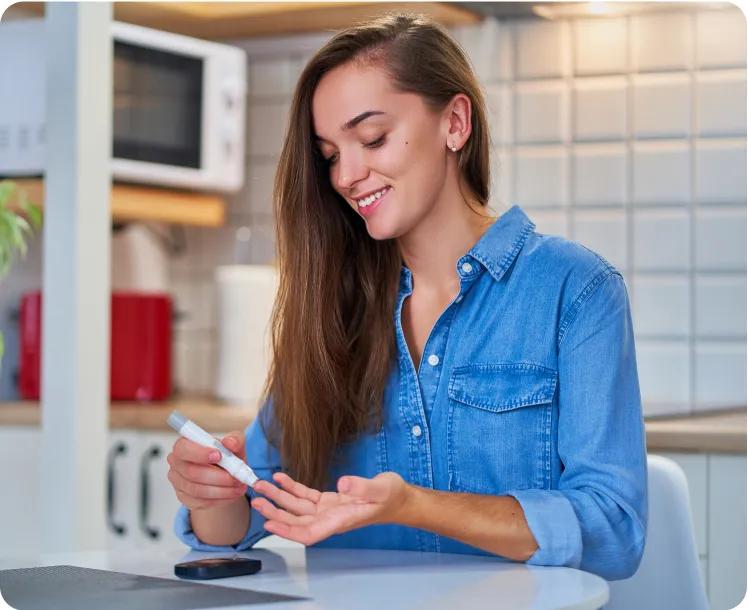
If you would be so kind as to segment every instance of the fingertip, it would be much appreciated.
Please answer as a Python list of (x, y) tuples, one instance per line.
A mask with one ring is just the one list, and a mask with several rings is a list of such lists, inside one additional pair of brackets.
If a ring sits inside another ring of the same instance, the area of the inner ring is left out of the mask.
[(347, 477), (341, 477), (338, 482), (338, 491), (342, 493), (348, 493), (351, 489), (352, 485), (352, 481)]

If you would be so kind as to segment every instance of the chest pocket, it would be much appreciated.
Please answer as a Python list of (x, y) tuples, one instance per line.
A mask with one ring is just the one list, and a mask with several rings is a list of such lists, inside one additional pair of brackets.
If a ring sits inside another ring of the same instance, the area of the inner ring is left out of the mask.
[(519, 489), (550, 487), (550, 477), (552, 404), (557, 382), (557, 371), (529, 363), (472, 364), (454, 369), (449, 384), (448, 456), (450, 490), (490, 494)]

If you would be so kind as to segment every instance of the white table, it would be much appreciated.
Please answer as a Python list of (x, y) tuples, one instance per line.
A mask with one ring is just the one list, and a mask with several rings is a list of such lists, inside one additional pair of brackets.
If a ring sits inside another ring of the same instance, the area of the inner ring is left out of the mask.
[[(210, 584), (306, 597), (310, 600), (235, 607), (250, 610), (402, 610), (408, 609), (453, 610), (462, 608), (483, 609), (541, 610), (558, 608), (582, 610), (600, 609), (609, 599), (608, 583), (598, 576), (570, 568), (529, 566), (481, 556), (375, 550), (274, 548), (252, 550), (237, 555), (262, 559), (262, 571), (254, 575), (205, 581)], [(69, 565), (174, 579), (173, 565), (178, 562), (226, 554), (191, 552), (141, 552), (84, 552), (69, 554), (46, 554), (35, 557), (0, 557), (0, 569), (58, 565)]]

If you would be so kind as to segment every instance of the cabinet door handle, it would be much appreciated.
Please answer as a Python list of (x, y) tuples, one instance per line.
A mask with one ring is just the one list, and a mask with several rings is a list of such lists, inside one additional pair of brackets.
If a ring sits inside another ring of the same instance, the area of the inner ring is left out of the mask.
[(143, 533), (151, 539), (156, 540), (161, 536), (160, 530), (148, 524), (149, 517), (150, 499), (149, 488), (150, 490), (150, 483), (149, 462), (161, 456), (161, 449), (157, 446), (153, 444), (143, 455), (141, 459), (140, 470), (140, 479), (141, 483), (140, 488), (140, 509), (139, 513), (140, 519), (140, 527)]
[(120, 441), (110, 448), (107, 458), (107, 523), (109, 528), (115, 535), (122, 536), (126, 534), (127, 530), (124, 524), (116, 523), (113, 516), (115, 499), (114, 497), (115, 491), (115, 475), (114, 462), (117, 457), (127, 453), (127, 447), (124, 442)]

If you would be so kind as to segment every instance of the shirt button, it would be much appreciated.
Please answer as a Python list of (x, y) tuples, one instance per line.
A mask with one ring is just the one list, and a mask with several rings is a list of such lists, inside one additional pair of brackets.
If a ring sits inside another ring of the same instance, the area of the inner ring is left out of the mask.
[(420, 437), (422, 433), (421, 427), (417, 424), (413, 426), (411, 431), (412, 431), (413, 436), (418, 437)]
[(428, 362), (431, 366), (435, 366), (439, 364), (439, 357), (435, 354), (430, 354), (427, 360)]
[(455, 300), (456, 303), (460, 303), (463, 299), (463, 295), (458, 295)]
[(468, 273), (472, 272), (473, 268), (471, 264), (467, 262), (466, 262), (464, 263), (463, 263), (461, 269), (462, 267), (463, 272)]

